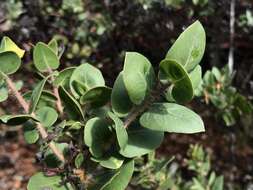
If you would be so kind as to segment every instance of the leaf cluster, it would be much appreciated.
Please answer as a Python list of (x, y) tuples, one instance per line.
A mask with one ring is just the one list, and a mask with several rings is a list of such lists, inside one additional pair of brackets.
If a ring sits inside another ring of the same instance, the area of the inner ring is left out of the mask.
[(236, 124), (242, 118), (251, 115), (253, 110), (253, 106), (250, 100), (238, 92), (236, 88), (232, 84), (234, 74), (231, 74), (229, 70), (227, 65), (220, 69), (214, 67), (210, 70), (209, 70), (204, 74), (202, 82), (197, 91), (197, 95), (203, 97), (206, 104), (212, 104), (218, 111), (218, 117), (222, 118), (226, 126), (231, 126)]
[[(126, 188), (134, 171), (134, 159), (147, 154), (159, 147), (163, 140), (165, 132), (191, 134), (205, 131), (201, 117), (187, 107), (180, 105), (188, 102), (194, 97), (195, 91), (201, 81), (201, 68), (199, 64), (204, 53), (205, 45), (205, 32), (200, 22), (196, 21), (183, 32), (175, 42), (159, 65), (159, 73), (155, 73), (151, 63), (146, 57), (136, 52), (126, 52), (123, 69), (119, 74), (112, 88), (107, 86), (100, 70), (88, 63), (58, 71), (62, 52), (55, 38), (48, 43), (39, 42), (34, 46), (33, 53), (34, 68), (39, 72), (41, 79), (32, 90), (22, 94), (13, 86), (10, 76), (19, 69), (24, 52), (13, 42), (8, 37), (4, 37), (1, 44), (0, 63), (1, 82), (10, 88), (17, 97), (18, 101), (23, 105), (25, 113), (14, 115), (4, 115), (0, 116), (0, 122), (9, 125), (24, 125), (24, 137), (28, 143), (38, 143), (40, 147), (40, 159), (45, 165), (48, 171), (55, 171), (53, 176), (36, 173), (30, 180), (28, 184), (28, 190), (38, 189), (37, 184), (41, 184), (40, 188), (61, 189), (72, 189), (80, 187), (87, 189), (93, 189), (122, 190)], [(29, 107), (25, 108), (28, 103)]]
[(210, 154), (201, 146), (197, 144), (195, 145), (191, 145), (188, 151), (188, 156), (185, 160), (185, 165), (187, 168), (187, 170), (193, 173), (185, 180), (182, 169), (179, 167), (177, 161), (173, 158), (169, 159), (161, 158), (156, 158), (154, 152), (149, 154), (146, 159), (140, 157), (136, 162), (136, 172), (131, 182), (132, 186), (137, 188), (140, 187), (140, 189), (147, 189), (167, 190), (171, 189), (180, 190), (223, 190), (224, 188), (223, 182), (224, 184), (223, 176), (218, 176), (215, 172), (211, 170)]

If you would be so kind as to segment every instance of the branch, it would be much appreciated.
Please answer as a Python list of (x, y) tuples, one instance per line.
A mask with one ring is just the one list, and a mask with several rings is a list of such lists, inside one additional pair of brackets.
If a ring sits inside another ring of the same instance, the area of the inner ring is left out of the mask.
[(57, 87), (53, 87), (53, 92), (57, 99), (56, 104), (58, 110), (61, 115), (63, 114), (63, 107), (59, 96), (58, 89)]
[[(18, 91), (15, 86), (15, 85), (11, 79), (6, 75), (4, 75), (6, 81), (8, 86), (15, 96), (22, 107), (26, 113), (29, 113), (29, 106), (27, 102), (26, 102), (22, 96)], [(59, 159), (63, 162), (65, 162), (64, 156), (63, 155), (58, 149), (53, 142), (50, 142), (48, 145), (52, 151), (58, 158)], [(48, 135), (44, 127), (39, 123), (37, 123), (36, 127), (40, 134), (42, 138), (42, 139), (46, 139), (48, 136)], [(31, 113), (31, 115), (35, 117), (35, 113)]]
[(18, 91), (16, 88), (15, 84), (12, 81), (7, 75), (4, 75), (5, 79), (7, 83), (7, 84), (13, 93), (20, 104), (26, 113), (30, 112), (29, 111), (29, 106), (22, 96)]
[(124, 128), (128, 128), (131, 123), (141, 114), (149, 107), (150, 103), (151, 102), (145, 101), (144, 102), (144, 103), (139, 106), (133, 107), (135, 108), (131, 111), (133, 112), (130, 112), (126, 118), (126, 120), (124, 122)]
[(124, 122), (124, 128), (128, 128), (131, 123), (136, 120), (137, 117), (142, 114), (145, 110), (149, 108), (149, 106), (153, 103), (158, 99), (160, 98), (161, 94), (164, 90), (168, 88), (169, 85), (164, 85), (159, 82), (158, 81), (157, 86), (153, 91), (152, 90), (150, 96), (144, 100), (144, 101), (141, 105), (137, 106), (134, 107), (130, 113), (129, 113)]
[[(56, 104), (57, 109), (59, 112), (61, 116), (63, 113), (63, 108), (59, 95), (58, 91), (58, 87), (53, 86), (53, 92), (57, 99)], [(50, 76), (52, 83), (55, 79), (52, 73), (53, 73), (53, 72), (50, 67), (48, 67), (48, 71), (51, 76)]]

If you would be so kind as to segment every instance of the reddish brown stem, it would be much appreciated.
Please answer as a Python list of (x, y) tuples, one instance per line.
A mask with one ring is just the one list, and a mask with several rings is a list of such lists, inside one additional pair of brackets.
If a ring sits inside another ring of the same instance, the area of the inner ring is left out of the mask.
[[(9, 88), (13, 93), (14, 95), (17, 99), (19, 103), (22, 107), (26, 113), (29, 113), (29, 105), (25, 100), (23, 97), (16, 88), (14, 83), (12, 81), (8, 76), (4, 76), (6, 81)], [(63, 155), (58, 149), (53, 142), (50, 142), (48, 145), (49, 147), (52, 151), (58, 158), (59, 159), (63, 162), (65, 162), (64, 156)], [(44, 127), (39, 123), (37, 123), (36, 127), (40, 134), (42, 138), (42, 139), (46, 139), (48, 136), (48, 135)], [(31, 113), (32, 116), (36, 117), (35, 113)]]

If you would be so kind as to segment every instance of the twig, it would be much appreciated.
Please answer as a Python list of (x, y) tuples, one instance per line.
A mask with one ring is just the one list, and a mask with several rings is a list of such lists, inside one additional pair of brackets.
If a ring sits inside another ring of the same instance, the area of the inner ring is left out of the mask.
[(22, 96), (18, 91), (16, 88), (15, 84), (12, 81), (6, 74), (5, 76), (4, 76), (7, 83), (7, 84), (13, 93), (20, 104), (26, 113), (30, 112), (29, 111), (29, 106)]
[(235, 27), (235, 1), (237, 0), (231, 0), (230, 9), (230, 46), (228, 58), (228, 64), (230, 73), (233, 73), (234, 63), (234, 43)]
[(155, 88), (153, 91), (152, 90), (150, 96), (146, 98), (142, 104), (138, 106), (135, 106), (130, 113), (129, 113), (124, 122), (124, 128), (128, 128), (131, 123), (136, 120), (137, 117), (141, 114), (147, 109), (148, 109), (151, 104), (155, 102), (154, 101), (160, 98), (161, 94), (164, 90), (168, 88), (168, 85), (162, 85), (159, 81), (157, 84), (156, 90)]
[[(63, 113), (63, 108), (59, 95), (58, 91), (58, 87), (53, 86), (53, 92), (57, 99), (56, 104), (57, 109), (62, 116)], [(55, 79), (52, 73), (53, 73), (53, 72), (50, 67), (48, 67), (48, 71), (50, 75), (50, 76), (52, 83)]]
[(144, 101), (144, 103), (139, 106), (134, 107), (132, 112), (130, 112), (128, 116), (127, 116), (125, 121), (124, 124), (124, 128), (128, 128), (131, 123), (142, 113), (149, 107), (150, 103), (146, 101)]
[(57, 87), (53, 87), (53, 92), (57, 99), (56, 104), (58, 110), (61, 115), (63, 114), (63, 107), (59, 96), (58, 89)]
[[(24, 99), (17, 89), (16, 89), (15, 85), (11, 79), (6, 75), (4, 75), (6, 81), (8, 86), (15, 96), (22, 107), (26, 113), (29, 113), (29, 105)], [(49, 147), (52, 151), (58, 158), (59, 159), (63, 162), (65, 162), (65, 160), (63, 154), (61, 153), (53, 142), (50, 142), (48, 145)], [(39, 132), (42, 138), (42, 139), (46, 139), (48, 136), (48, 135), (44, 127), (39, 123), (37, 123), (36, 128)], [(35, 113), (31, 113), (31, 115), (35, 117)]]

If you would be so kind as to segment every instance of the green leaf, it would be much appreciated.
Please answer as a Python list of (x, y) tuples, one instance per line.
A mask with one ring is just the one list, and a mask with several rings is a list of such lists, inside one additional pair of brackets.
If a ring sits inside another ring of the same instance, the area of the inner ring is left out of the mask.
[[(60, 160), (59, 159), (52, 151), (52, 149), (48, 147), (45, 152), (44, 154), (44, 158), (43, 162), (45, 163), (47, 167), (52, 168), (62, 167), (64, 163)], [(70, 154), (69, 149), (69, 145), (66, 143), (58, 143), (54, 142), (55, 145), (59, 152), (60, 151), (65, 157)]]
[(47, 80), (49, 77), (49, 76), (45, 78), (37, 84), (32, 93), (30, 103), (29, 113), (30, 113), (34, 112), (37, 107), (39, 101), (41, 97), (41, 95)]
[[(120, 72), (113, 86), (111, 97), (112, 110), (117, 116), (122, 117), (126, 116), (130, 111), (131, 110), (133, 105), (127, 93), (127, 91), (123, 80), (123, 76), (122, 72)], [(123, 100), (125, 101), (122, 101)]]
[(21, 90), (22, 86), (23, 88), (23, 81), (19, 80), (20, 81), (14, 82), (16, 90), (19, 90), (17, 91)]
[(187, 75), (185, 78), (177, 82), (173, 88), (172, 89), (171, 93), (174, 100), (176, 100), (176, 102), (183, 104), (188, 102), (193, 99), (194, 93), (191, 81), (190, 80)]
[(58, 45), (57, 40), (53, 38), (53, 39), (50, 40), (48, 44), (48, 46), (58, 57)]
[(3, 81), (1, 82), (0, 80), (0, 102), (2, 102), (6, 100), (7, 100), (8, 96), (8, 89)]
[(85, 92), (92, 88), (100, 86), (105, 86), (105, 82), (101, 72), (95, 67), (87, 63), (86, 63), (79, 66), (74, 70), (70, 79), (70, 87), (71, 91), (75, 98), (79, 98), (80, 96), (84, 95)]
[(110, 138), (112, 137), (112, 133), (106, 120), (96, 117), (87, 121), (87, 122), (84, 129), (84, 141), (86, 145), (90, 148), (90, 151), (93, 156), (98, 158), (103, 156), (104, 153), (109, 149), (111, 144), (107, 144), (110, 143)]
[(84, 114), (81, 107), (77, 101), (62, 87), (60, 85), (59, 89), (58, 87), (59, 95), (61, 99), (65, 106), (65, 108), (72, 119), (78, 119), (80, 116), (84, 121)]
[(24, 137), (25, 141), (29, 144), (32, 144), (36, 143), (39, 138), (39, 134), (33, 122), (29, 122), (29, 121), (25, 123), (24, 126)]
[[(193, 89), (192, 83), (189, 77), (189, 76), (183, 67), (183, 66), (174, 60), (165, 59), (161, 61), (160, 66), (160, 72), (164, 78), (165, 76), (166, 78), (166, 79), (171, 81), (174, 85), (165, 93), (169, 93), (171, 94), (166, 96), (168, 97), (172, 97), (176, 102), (182, 103), (186, 103), (192, 99), (194, 94)], [(193, 80), (195, 80), (194, 76), (193, 78), (192, 76)]]
[(103, 188), (107, 185), (115, 178), (120, 174), (119, 170), (110, 170), (108, 171), (107, 171), (97, 175), (98, 176), (94, 176), (95, 180), (96, 181), (92, 184), (89, 184), (88, 189), (89, 190), (103, 190)]
[(215, 67), (212, 67), (211, 73), (213, 74), (216, 80), (217, 81), (221, 81), (222, 77), (222, 75), (220, 71), (217, 67), (213, 66)]
[(102, 158), (91, 158), (93, 161), (98, 162), (99, 162), (100, 165), (106, 168), (113, 169), (117, 169), (121, 167), (124, 161), (124, 159), (121, 155), (117, 154), (112, 154), (114, 155), (105, 156)]
[[(49, 91), (43, 90), (40, 97), (39, 101), (36, 107), (38, 108), (36, 109), (38, 109), (45, 106), (54, 107), (55, 105), (55, 101), (56, 103), (57, 99), (54, 94), (53, 94)], [(26, 101), (30, 101), (31, 100), (32, 92), (33, 91), (29, 91), (24, 94), (23, 95), (23, 96)]]
[(25, 50), (19, 48), (9, 37), (5, 36), (2, 39), (0, 47), (0, 53), (5, 52), (13, 52), (18, 55), (19, 58), (22, 58), (24, 56)]
[(129, 183), (134, 171), (134, 161), (132, 160), (128, 160), (130, 161), (125, 162), (119, 169), (114, 172), (108, 172), (99, 178), (98, 182), (93, 186), (87, 189), (92, 190), (125, 190), (128, 184)]
[[(129, 97), (123, 80), (123, 76), (122, 71), (118, 76), (114, 84), (111, 95), (111, 101), (112, 109), (115, 114), (120, 117), (124, 117), (125, 116), (129, 113), (132, 108), (133, 105)], [(122, 101), (123, 100), (125, 101)]]
[(223, 190), (224, 186), (224, 177), (222, 176), (220, 176), (216, 178), (214, 183), (211, 189), (212, 190)]
[(68, 127), (68, 130), (77, 130), (81, 129), (84, 125), (80, 122), (73, 121), (73, 123), (72, 124), (68, 123), (67, 122), (68, 126), (67, 124)]
[(19, 68), (21, 64), (21, 59), (14, 53), (9, 51), (7, 52), (0, 53), (0, 72), (1, 72), (8, 75), (11, 74), (15, 73)]
[(62, 86), (66, 89), (68, 89), (71, 87), (69, 86), (70, 78), (71, 76), (76, 67), (70, 67), (68, 68), (67, 68), (59, 72), (57, 76), (56, 76), (54, 81), (53, 84), (58, 87), (61, 86)]
[(22, 114), (24, 115), (4, 115), (0, 116), (0, 122), (1, 122), (7, 125), (20, 125), (31, 119), (35, 121), (39, 121), (38, 120), (30, 115), (26, 114)]
[(134, 168), (134, 162), (135, 161), (131, 160), (122, 165), (122, 166), (119, 170), (119, 175), (118, 175), (114, 178), (113, 178), (111, 182), (104, 186), (101, 190), (125, 190), (133, 174)]
[(40, 72), (43, 72), (56, 69), (58, 68), (60, 63), (58, 58), (57, 56), (52, 49), (45, 44), (41, 42), (37, 43), (34, 49), (33, 54), (33, 58), (35, 66)]
[(253, 111), (253, 106), (249, 100), (245, 97), (242, 95), (238, 93), (234, 98), (235, 98), (234, 103), (234, 104), (237, 108), (238, 109), (239, 109), (242, 115), (246, 115), (248, 114), (250, 115)]
[(58, 114), (57, 114), (56, 110), (50, 107), (43, 107), (39, 109), (36, 112), (36, 117), (40, 122), (43, 126), (43, 127), (47, 128), (51, 126), (56, 122), (58, 118)]
[(163, 74), (161, 75), (167, 78), (165, 79), (172, 81), (174, 83), (175, 83), (183, 79), (187, 74), (187, 73), (184, 69), (176, 60), (165, 59), (161, 61), (159, 65), (160, 71)]
[(53, 190), (73, 190), (73, 189), (70, 185), (70, 184), (61, 185), (62, 181), (63, 181), (61, 176), (53, 176), (49, 177), (45, 176), (42, 172), (38, 172), (40, 173), (37, 173), (31, 177), (28, 183), (27, 189), (30, 190), (44, 190), (48, 189)]
[(222, 118), (224, 121), (227, 127), (228, 126), (232, 126), (236, 124), (236, 120), (232, 112), (226, 111), (223, 113), (222, 114)]
[(141, 125), (144, 127), (154, 130), (169, 132), (180, 133), (196, 133), (205, 131), (204, 125), (202, 119), (196, 113), (185, 107), (174, 103), (154, 103), (151, 108), (141, 116), (140, 121)]
[(203, 27), (199, 21), (196, 21), (185, 30), (178, 38), (172, 46), (168, 52), (166, 56), (166, 59), (171, 59), (175, 60), (182, 65), (185, 69), (188, 72), (192, 70), (198, 65), (202, 58), (204, 53), (206, 40), (205, 32)]
[(126, 145), (128, 141), (128, 135), (126, 129), (124, 128), (124, 124), (116, 115), (111, 112), (108, 112), (109, 117), (111, 118), (114, 123), (113, 128), (115, 129), (118, 143), (120, 147), (120, 148), (124, 148)]
[(151, 64), (147, 58), (140, 54), (135, 52), (127, 52), (125, 58), (123, 73), (123, 80), (129, 96), (131, 101), (135, 104), (139, 105), (149, 94), (153, 87), (155, 83), (155, 76), (154, 71)]
[(104, 86), (99, 86), (101, 87), (96, 87), (92, 88), (85, 92), (85, 94), (81, 96), (80, 101), (80, 103), (84, 105), (85, 104), (89, 104), (93, 107), (99, 107), (104, 105), (110, 100), (111, 92), (111, 88)]
[(192, 72), (189, 73), (189, 77), (191, 81), (193, 89), (196, 90), (199, 86), (201, 84), (202, 78), (202, 70), (200, 66), (198, 65), (197, 65)]
[(76, 156), (75, 161), (75, 166), (76, 168), (80, 168), (81, 167), (83, 162), (84, 162), (84, 157), (83, 153), (80, 153)]
[[(45, 102), (46, 101), (55, 102), (57, 99), (55, 95), (49, 91), (45, 90), (43, 90), (41, 94), (41, 97), (39, 101), (41, 101), (42, 98)], [(32, 92), (34, 91), (30, 91), (26, 92), (24, 95), (23, 93), (23, 98), (25, 98), (25, 100), (29, 101), (31, 100)]]
[(164, 136), (163, 132), (151, 130), (140, 126), (135, 124), (133, 124), (127, 129), (128, 135), (128, 140), (127, 144), (124, 148), (120, 149), (120, 154), (126, 157), (131, 158), (144, 155), (149, 153), (151, 152), (158, 147), (159, 147), (162, 142)]

